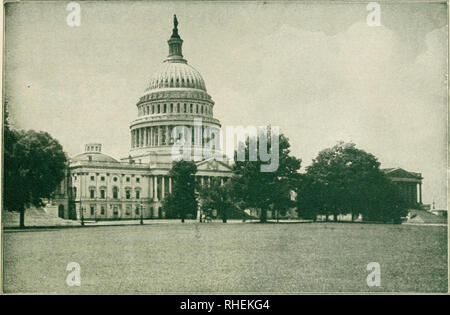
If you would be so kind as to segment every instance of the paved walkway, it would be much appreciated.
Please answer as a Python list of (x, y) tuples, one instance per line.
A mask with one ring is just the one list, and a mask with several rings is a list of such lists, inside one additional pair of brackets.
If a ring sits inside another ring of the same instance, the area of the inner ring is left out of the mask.
[(442, 226), (447, 227), (448, 225), (449, 224), (439, 223), (403, 223), (403, 225), (407, 225), (420, 226)]

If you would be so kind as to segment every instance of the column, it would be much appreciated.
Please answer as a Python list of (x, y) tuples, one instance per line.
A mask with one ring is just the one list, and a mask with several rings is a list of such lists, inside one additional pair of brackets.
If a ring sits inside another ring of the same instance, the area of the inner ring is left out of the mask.
[(139, 147), (139, 129), (135, 129), (136, 137), (136, 147)]
[(222, 176), (220, 179), (220, 185), (223, 186), (224, 182), (224, 180)]
[(170, 176), (169, 178), (169, 191), (170, 195), (172, 192), (172, 180)]
[(201, 185), (203, 188), (204, 184), (204, 178), (205, 177), (201, 176)]
[(157, 140), (158, 146), (161, 146), (162, 140), (161, 133), (161, 129), (158, 125), (157, 127)]
[(161, 200), (163, 200), (165, 196), (165, 176), (162, 176), (161, 189)]
[(169, 143), (169, 136), (170, 138), (169, 131), (169, 127), (167, 124), (165, 127), (165, 144), (168, 145), (169, 145), (170, 141)]
[(157, 189), (157, 176), (153, 176), (154, 186), (153, 184), (154, 192), (154, 200), (156, 201), (158, 200)]
[(138, 129), (136, 129), (134, 130), (135, 136), (135, 147), (138, 147)]
[(148, 142), (149, 146), (153, 146), (153, 127), (149, 127), (149, 140)]
[(154, 127), (150, 127), (150, 146), (154, 146), (154, 140), (153, 142), (154, 133), (153, 131)]
[(145, 147), (146, 145), (146, 128), (144, 128), (146, 127), (142, 128), (143, 135), (142, 139), (143, 137), (143, 145), (141, 146)]
[(145, 142), (144, 144), (147, 148), (148, 144), (148, 127), (145, 127)]
[(134, 132), (135, 131), (131, 130), (131, 148), (134, 148)]
[(419, 203), (422, 204), (422, 184), (420, 181), (419, 186)]
[(149, 198), (153, 198), (153, 180), (152, 176), (147, 176), (149, 177), (148, 184), (149, 185), (148, 188), (148, 194)]

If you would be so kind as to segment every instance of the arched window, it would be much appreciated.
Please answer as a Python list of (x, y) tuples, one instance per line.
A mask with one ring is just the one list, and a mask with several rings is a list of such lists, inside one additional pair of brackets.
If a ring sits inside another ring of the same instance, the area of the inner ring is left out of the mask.
[(113, 187), (113, 199), (118, 199), (118, 195), (119, 191), (118, 187)]

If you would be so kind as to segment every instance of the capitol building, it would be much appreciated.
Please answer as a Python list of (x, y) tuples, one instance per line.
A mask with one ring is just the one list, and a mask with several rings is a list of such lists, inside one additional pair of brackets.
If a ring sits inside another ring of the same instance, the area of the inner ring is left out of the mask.
[[(223, 183), (232, 175), (231, 168), (227, 162), (204, 154), (205, 143), (220, 143), (217, 138), (221, 127), (220, 122), (213, 116), (214, 102), (207, 92), (205, 83), (200, 73), (188, 64), (182, 53), (182, 40), (178, 33), (178, 22), (175, 15), (172, 35), (168, 41), (169, 54), (158, 71), (152, 76), (147, 88), (137, 103), (137, 118), (132, 121), (129, 128), (131, 141), (128, 156), (118, 160), (102, 152), (102, 145), (98, 143), (86, 144), (84, 153), (75, 156), (70, 159), (65, 178), (55, 194), (54, 202), (58, 207), (58, 217), (70, 219), (80, 219), (82, 215), (86, 219), (119, 219), (154, 218), (165, 218), (162, 202), (172, 189), (172, 180), (168, 175), (174, 161), (174, 146), (181, 143), (181, 147), (190, 146), (190, 156), (197, 165), (196, 179), (200, 185), (209, 185), (214, 178)], [(212, 151), (221, 152), (221, 148), (216, 145)]]

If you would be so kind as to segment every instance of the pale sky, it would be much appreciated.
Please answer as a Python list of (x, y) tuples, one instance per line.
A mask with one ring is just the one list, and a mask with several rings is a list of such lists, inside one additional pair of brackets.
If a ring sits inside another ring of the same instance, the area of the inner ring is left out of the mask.
[(437, 208), (446, 208), (447, 102), (447, 8), (445, 3), (405, 3), (391, 4), (381, 1), (381, 26), (369, 27), (366, 22), (368, 2), (355, 3), (255, 2), (78, 2), (81, 6), (81, 26), (69, 27), (66, 22), (68, 1), (12, 3), (6, 5), (5, 93), (9, 103), (12, 123), (17, 128), (45, 130), (60, 141), (69, 156), (81, 153), (88, 142), (103, 143), (103, 152), (118, 158), (127, 156), (130, 142), (129, 124), (137, 115), (136, 103), (144, 91), (152, 74), (157, 70), (168, 53), (167, 41), (171, 35), (173, 14), (177, 14), (184, 56), (203, 76), (208, 92), (216, 102), (214, 113), (223, 125), (277, 125), (290, 140), (293, 154), (302, 159), (302, 170), (323, 149), (334, 145), (339, 140), (355, 142), (356, 146), (376, 155), (384, 167), (399, 167), (423, 174), (423, 201), (430, 204), (435, 199)]

